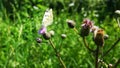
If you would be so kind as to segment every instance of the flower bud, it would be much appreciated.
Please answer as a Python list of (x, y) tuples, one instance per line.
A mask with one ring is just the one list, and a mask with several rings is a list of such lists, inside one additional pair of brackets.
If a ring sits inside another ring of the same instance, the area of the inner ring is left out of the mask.
[(110, 64), (109, 63), (108, 68), (113, 68), (113, 66), (114, 65)]
[(99, 30), (94, 31), (94, 40), (95, 44), (99, 46), (103, 46), (104, 44), (104, 31), (101, 29), (97, 29)]
[(50, 35), (53, 36), (55, 35), (53, 34), (55, 34), (53, 30), (49, 31)]
[(61, 34), (61, 38), (64, 39), (67, 37), (66, 34)]
[(36, 39), (37, 43), (41, 43), (42, 41), (42, 39), (38, 38)]
[(91, 29), (82, 27), (80, 33), (81, 37), (88, 36), (89, 34), (90, 30)]
[(115, 13), (120, 15), (120, 10), (116, 10)]
[(104, 35), (104, 39), (106, 40), (110, 37), (107, 35), (108, 34)]
[(49, 33), (44, 33), (43, 35), (44, 39), (48, 40), (49, 39), (51, 38), (51, 34)]
[(70, 28), (74, 28), (75, 26), (75, 22), (72, 20), (67, 20), (67, 23)]

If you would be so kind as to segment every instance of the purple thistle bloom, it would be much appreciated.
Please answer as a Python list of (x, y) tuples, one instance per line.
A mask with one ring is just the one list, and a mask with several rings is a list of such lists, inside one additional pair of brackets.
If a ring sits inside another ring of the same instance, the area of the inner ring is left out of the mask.
[(88, 19), (85, 19), (83, 22), (82, 26), (85, 28), (91, 28), (93, 26), (93, 22)]
[(47, 31), (46, 27), (42, 26), (42, 27), (39, 31), (38, 33), (41, 34), (45, 34), (46, 30)]
[(93, 27), (93, 22), (91, 20), (87, 19), (86, 18), (83, 22), (83, 24), (81, 25), (81, 27), (82, 25), (80, 34), (82, 37), (87, 36), (88, 36), (91, 28)]

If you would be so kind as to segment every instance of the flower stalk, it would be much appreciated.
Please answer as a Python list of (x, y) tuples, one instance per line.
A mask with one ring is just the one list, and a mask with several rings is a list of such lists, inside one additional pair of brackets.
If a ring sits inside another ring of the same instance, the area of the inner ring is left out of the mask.
[(74, 30), (77, 34), (79, 33), (77, 29), (75, 27)]
[(51, 39), (49, 39), (49, 41), (56, 54), (57, 57), (63, 67), (63, 68), (67, 68), (66, 67), (63, 61), (60, 56), (60, 55), (57, 51), (57, 49), (56, 49), (54, 44), (53, 43)]
[(83, 37), (83, 41), (86, 48), (91, 52), (96, 52), (94, 50), (90, 49), (88, 44), (85, 38), (86, 37)]

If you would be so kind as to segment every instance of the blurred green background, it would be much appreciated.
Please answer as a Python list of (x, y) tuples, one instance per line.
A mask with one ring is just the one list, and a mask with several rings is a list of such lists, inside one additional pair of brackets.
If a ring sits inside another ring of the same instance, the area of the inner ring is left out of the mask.
[[(42, 36), (38, 34), (38, 30), (40, 29), (44, 13), (47, 8), (52, 8), (53, 10), (54, 20), (52, 25), (48, 27), (48, 32), (49, 30), (53, 30), (55, 31), (55, 35), (52, 39), (57, 49), (60, 53), (63, 60), (64, 61), (67, 68), (94, 68), (95, 64), (94, 57), (94, 55), (87, 50), (84, 45), (82, 41), (82, 39), (79, 35), (75, 33), (75, 31), (67, 26), (66, 19), (71, 19), (75, 21), (77, 30), (80, 31), (80, 27), (84, 18), (88, 18), (94, 21), (95, 25), (97, 25), (101, 28), (105, 30), (105, 32), (109, 35), (109, 39), (105, 41), (105, 45), (103, 49), (105, 53), (111, 46), (120, 36), (120, 29), (118, 26), (116, 19), (120, 19), (120, 15), (115, 14), (115, 10), (120, 10), (120, 0), (0, 0), (0, 68), (61, 68), (60, 64), (57, 57), (56, 58), (55, 53), (54, 51), (50, 45), (50, 43), (42, 38)], [(106, 56), (103, 59), (106, 64), (114, 64), (120, 56), (120, 43), (118, 43), (118, 45), (110, 51), (110, 53)], [(96, 46), (92, 40), (92, 33), (91, 35), (87, 37), (88, 42), (91, 48), (95, 49)], [(39, 37), (43, 39), (43, 42), (41, 43), (40, 44), (36, 42), (36, 38), (40, 38)], [(67, 38), (63, 39), (61, 38), (61, 34), (66, 34)], [(120, 65), (119, 64), (118, 68), (120, 67)], [(80, 41), (77, 40), (80, 39)], [(106, 68), (106, 66), (103, 67)]]

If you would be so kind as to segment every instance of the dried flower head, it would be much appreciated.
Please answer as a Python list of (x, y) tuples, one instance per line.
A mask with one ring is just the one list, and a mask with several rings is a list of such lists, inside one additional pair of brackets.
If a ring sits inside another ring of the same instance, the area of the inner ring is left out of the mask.
[(99, 29), (95, 31), (94, 34), (94, 40), (95, 44), (99, 46), (103, 46), (104, 44), (104, 30), (100, 29)]
[(75, 22), (72, 20), (66, 20), (68, 25), (70, 28), (74, 28), (75, 26)]
[(82, 37), (90, 35), (89, 34), (90, 30), (93, 26), (93, 22), (88, 19), (85, 19), (83, 22), (80, 34)]

